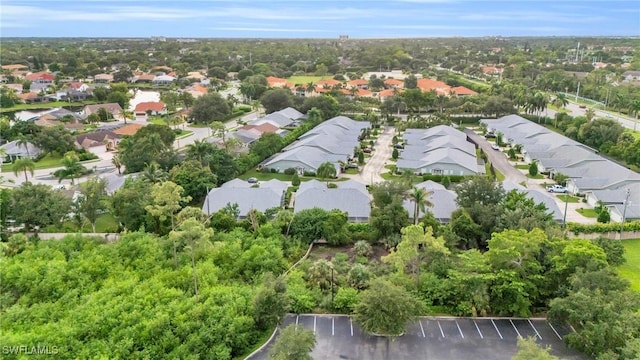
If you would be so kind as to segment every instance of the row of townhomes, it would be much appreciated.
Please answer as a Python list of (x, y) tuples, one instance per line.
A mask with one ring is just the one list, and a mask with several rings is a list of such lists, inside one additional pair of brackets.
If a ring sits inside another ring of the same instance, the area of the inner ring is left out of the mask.
[(542, 126), (516, 115), (509, 115), (496, 120), (489, 119), (481, 120), (489, 130), (502, 132), (506, 140), (512, 145), (521, 144), (525, 162), (536, 161), (541, 172), (547, 173), (552, 177), (556, 174), (562, 174), (568, 176), (567, 187), (571, 193), (585, 196), (586, 201), (594, 207), (600, 200), (609, 208), (612, 221), (621, 221), (624, 213), (627, 220), (640, 219), (640, 174), (597, 154), (595, 150), (585, 145), (547, 129)]
[(267, 160), (263, 166), (281, 172), (290, 168), (296, 169), (299, 174), (310, 173), (315, 173), (321, 164), (325, 162), (331, 162), (336, 168), (336, 173), (340, 173), (340, 164), (349, 162), (354, 156), (354, 150), (360, 146), (359, 138), (364, 128), (370, 128), (370, 122), (356, 121), (344, 116), (338, 116), (324, 122), (299, 137), (297, 141), (284, 148), (282, 152)]
[(466, 134), (450, 126), (441, 125), (427, 129), (408, 129), (404, 131), (403, 136), (404, 147), (397, 162), (397, 169), (401, 171), (409, 169), (418, 174), (451, 175), (473, 175), (485, 173), (484, 163), (477, 160), (475, 145), (467, 140)]

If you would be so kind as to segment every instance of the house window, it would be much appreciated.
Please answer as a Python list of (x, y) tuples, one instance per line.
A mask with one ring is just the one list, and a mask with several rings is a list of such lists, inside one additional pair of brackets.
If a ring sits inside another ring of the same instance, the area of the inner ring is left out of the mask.
[(441, 175), (443, 174), (443, 170), (441, 169), (432, 169), (432, 174), (437, 175)]

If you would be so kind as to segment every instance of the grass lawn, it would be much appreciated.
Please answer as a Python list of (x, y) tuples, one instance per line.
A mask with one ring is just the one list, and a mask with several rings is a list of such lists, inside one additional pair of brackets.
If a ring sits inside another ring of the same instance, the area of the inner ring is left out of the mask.
[(576, 210), (576, 211), (585, 217), (590, 218), (597, 218), (598, 215), (594, 209), (588, 209), (580, 208)]
[[(113, 233), (118, 231), (118, 223), (115, 217), (109, 213), (106, 213), (99, 215), (96, 221), (96, 233)], [(78, 227), (75, 221), (68, 220), (59, 228), (49, 228), (44, 231), (49, 232), (67, 232), (71, 233), (79, 231)], [(87, 222), (85, 222), (80, 232), (89, 233), (93, 232), (92, 226)]]
[[(41, 169), (52, 168), (61, 166), (62, 157), (57, 155), (53, 156), (50, 153), (43, 158), (39, 161), (35, 163), (35, 169)], [(2, 172), (13, 172), (13, 163), (9, 163), (2, 165)]]
[(503, 175), (499, 170), (495, 169), (496, 177), (498, 181), (504, 181), (505, 179), (504, 173)]
[(180, 133), (176, 135), (176, 139), (178, 139), (186, 137), (192, 134), (193, 134), (193, 132), (188, 130), (184, 130), (180, 129)]
[(348, 174), (357, 174), (359, 173), (359, 169), (351, 168), (349, 168), (345, 170), (345, 173)]
[(309, 83), (310, 82), (315, 82), (321, 80), (332, 78), (332, 76), (321, 76), (305, 75), (302, 75), (298, 76), (293, 76), (289, 78), (287, 78), (288, 81), (294, 84), (300, 84), (305, 85)]
[(530, 174), (526, 174), (527, 178), (534, 179), (544, 179), (544, 175), (539, 174), (532, 176)]
[(520, 165), (515, 165), (515, 167), (516, 169), (527, 170), (529, 169), (529, 165), (525, 164), (518, 164)]
[(578, 203), (580, 200), (580, 198), (568, 195), (558, 195), (557, 198), (564, 202), (573, 203)]
[(620, 276), (630, 281), (632, 289), (640, 293), (640, 239), (630, 239), (628, 240), (621, 240), (625, 249), (625, 255), (626, 263), (619, 267), (618, 268), (618, 272)]
[(95, 104), (98, 102), (94, 101), (74, 102), (70, 103), (65, 101), (55, 101), (57, 102), (52, 102), (29, 104), (18, 104), (12, 107), (8, 108), (4, 108), (0, 109), (0, 113), (10, 112), (22, 110), (47, 109), (55, 108), (60, 107), (82, 107), (85, 105)]

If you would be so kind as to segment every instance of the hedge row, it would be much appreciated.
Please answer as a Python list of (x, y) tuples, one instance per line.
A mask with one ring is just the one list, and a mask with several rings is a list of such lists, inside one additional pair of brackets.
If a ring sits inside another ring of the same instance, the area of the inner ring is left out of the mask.
[[(567, 229), (577, 235), (581, 233), (585, 234), (596, 233), (602, 233), (615, 232), (620, 231), (621, 225), (618, 223), (603, 223), (589, 224), (567, 223)], [(623, 231), (640, 231), (640, 221), (633, 221), (629, 222), (625, 222), (623, 226)]]

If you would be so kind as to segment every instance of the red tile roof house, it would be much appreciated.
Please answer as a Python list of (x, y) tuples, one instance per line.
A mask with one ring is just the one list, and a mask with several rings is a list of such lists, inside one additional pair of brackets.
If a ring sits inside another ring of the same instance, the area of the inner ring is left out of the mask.
[(267, 79), (268, 87), (273, 87), (271, 88), (277, 87), (282, 88), (287, 86), (287, 82), (286, 79), (269, 76)]
[(477, 92), (474, 91), (463, 86), (457, 86), (459, 87), (454, 87), (450, 90), (458, 97), (461, 97), (477, 95)]
[(162, 102), (142, 102), (137, 104), (134, 111), (136, 118), (141, 117), (145, 119), (150, 115), (161, 115), (167, 113), (165, 104)]
[(26, 79), (32, 82), (32, 83), (41, 84), (52, 84), (54, 81), (56, 77), (54, 74), (46, 72), (35, 72), (37, 73), (33, 73), (26, 76)]
[(347, 82), (347, 88), (356, 87), (360, 89), (368, 89), (369, 82), (367, 80), (361, 79), (356, 79)]
[(384, 80), (384, 84), (388, 87), (393, 88), (404, 88), (404, 81), (396, 79), (391, 78), (389, 79)]

